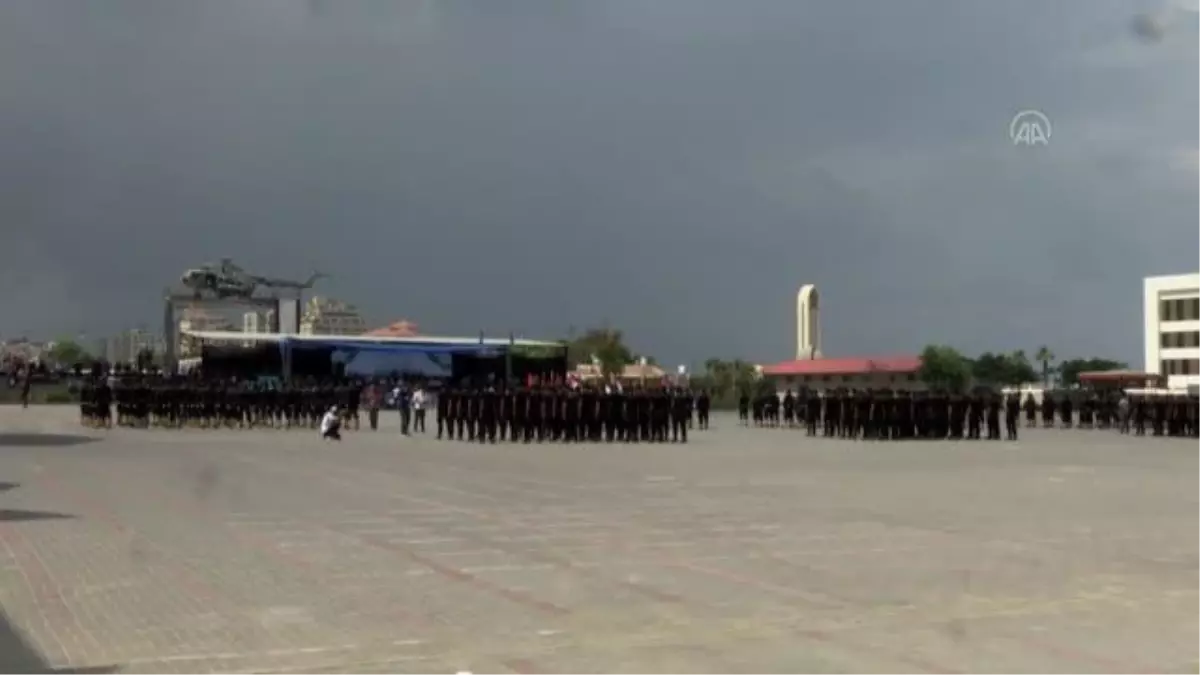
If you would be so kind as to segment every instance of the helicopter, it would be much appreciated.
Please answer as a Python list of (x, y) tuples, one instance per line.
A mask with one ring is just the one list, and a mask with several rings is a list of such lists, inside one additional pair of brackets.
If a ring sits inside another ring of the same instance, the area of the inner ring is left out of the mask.
[(258, 276), (250, 274), (226, 257), (218, 263), (210, 263), (186, 270), (181, 277), (181, 284), (192, 290), (196, 299), (206, 296), (222, 299), (240, 299), (251, 298), (257, 288), (301, 290), (311, 288), (316, 281), (327, 276), (320, 273), (313, 273), (306, 282), (301, 282)]

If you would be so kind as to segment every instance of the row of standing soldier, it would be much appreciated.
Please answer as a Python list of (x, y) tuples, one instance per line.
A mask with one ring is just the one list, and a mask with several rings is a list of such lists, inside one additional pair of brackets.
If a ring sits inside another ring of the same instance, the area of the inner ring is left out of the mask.
[[(744, 423), (762, 426), (779, 426), (781, 421), (786, 426), (802, 425), (807, 428), (808, 435), (853, 439), (895, 440), (923, 438), (979, 439), (985, 435), (990, 440), (1001, 440), (1001, 413), (1006, 405), (997, 397), (952, 398), (935, 395), (914, 397), (909, 392), (884, 390), (836, 390), (824, 393), (803, 389), (797, 397), (789, 389), (782, 398), (769, 393), (752, 400), (744, 394), (739, 401), (739, 416)], [(1010, 409), (1003, 426), (1008, 440), (1017, 440), (1015, 418)]]
[[(1021, 412), (1027, 426), (1035, 426), (1040, 411), (1043, 427), (1115, 428), (1125, 433), (1182, 436), (1197, 436), (1197, 397), (1159, 397), (1088, 394), (1079, 400), (1065, 392), (1044, 397), (1040, 405), (1029, 395), (1022, 403), (1016, 397), (977, 393), (965, 396), (946, 393), (836, 390), (825, 394), (806, 389), (780, 398), (770, 393), (753, 399), (744, 393), (738, 403), (742, 421), (766, 426), (805, 425), (813, 436), (820, 428), (825, 436), (879, 438), (979, 438), (986, 423), (989, 438), (999, 438), (1002, 420), (1006, 436), (1015, 440)], [(114, 407), (118, 424), (125, 426), (315, 428), (325, 410), (336, 405), (353, 428), (359, 427), (359, 411), (364, 399), (370, 425), (375, 428), (387, 383), (343, 379), (303, 379), (287, 384), (126, 373), (86, 380), (80, 392), (82, 421), (93, 426), (109, 425)], [(685, 435), (695, 411), (702, 429), (707, 428), (710, 402), (706, 392), (634, 387), (627, 391), (540, 385), (507, 389), (451, 387), (437, 401), (440, 438), (491, 439), (493, 418), (496, 436), (532, 440), (652, 440)]]
[(633, 387), (626, 389), (585, 385), (577, 387), (559, 385), (504, 388), (450, 388), (437, 398), (437, 437), (453, 440), (532, 442), (537, 441), (577, 442), (667, 442), (686, 442), (695, 411), (700, 429), (707, 429), (709, 421), (709, 398), (706, 392), (695, 393), (684, 387)]
[[(371, 428), (377, 428), (378, 414), (393, 383), (381, 381), (364, 382), (342, 378), (302, 379), (288, 384), (189, 377), (165, 377), (153, 374), (124, 374), (91, 378), (82, 385), (80, 393), (82, 423), (96, 427), (112, 426), (114, 408), (117, 425), (129, 427), (266, 428), (316, 428), (324, 412), (335, 407), (352, 429), (360, 426), (360, 409), (365, 407)], [(486, 387), (449, 387), (436, 398), (438, 438), (486, 441), (665, 441), (669, 439), (685, 442), (695, 411), (701, 430), (708, 427), (709, 399), (705, 391), (695, 395), (685, 388), (633, 387), (626, 391), (586, 386), (573, 388), (562, 385), (535, 385), (506, 388)], [(411, 415), (416, 428), (423, 431), (425, 408), (412, 406), (413, 394), (422, 389), (397, 381), (393, 395), (402, 398), (399, 404), (403, 431), (407, 434)]]
[(743, 423), (761, 426), (804, 426), (812, 437), (820, 431), (827, 437), (858, 438), (982, 438), (984, 427), (989, 440), (999, 440), (1002, 419), (1007, 440), (1016, 440), (1020, 418), (1024, 416), (1027, 429), (1037, 425), (1039, 414), (1044, 428), (1114, 429), (1126, 434), (1145, 435), (1148, 427), (1154, 436), (1200, 436), (1200, 398), (1190, 396), (1127, 394), (1120, 392), (1052, 392), (1039, 402), (1028, 393), (1023, 402), (1017, 394), (978, 392), (963, 395), (940, 392), (900, 392), (842, 389), (824, 393), (804, 389), (794, 396), (789, 390), (783, 397), (765, 393), (753, 399), (744, 393), (737, 408)]
[(1155, 436), (1198, 436), (1200, 407), (1196, 397), (1124, 395), (1118, 391), (1106, 394), (1088, 393), (1076, 401), (1074, 396), (1065, 392), (1044, 397), (1040, 407), (1031, 395), (1022, 400), (1015, 394), (979, 391), (965, 395), (936, 391), (911, 393), (886, 390), (836, 390), (826, 393), (803, 389), (794, 395), (789, 389), (782, 398), (766, 391), (753, 399), (745, 393), (739, 399), (739, 416), (744, 424), (760, 426), (804, 426), (813, 437), (820, 431), (826, 437), (893, 439), (922, 438), (978, 439), (984, 436), (995, 441), (1003, 436), (1016, 441), (1022, 412), (1027, 427), (1035, 426), (1039, 410), (1045, 427), (1052, 427), (1059, 418), (1063, 428), (1112, 429), (1144, 436), (1148, 427)]

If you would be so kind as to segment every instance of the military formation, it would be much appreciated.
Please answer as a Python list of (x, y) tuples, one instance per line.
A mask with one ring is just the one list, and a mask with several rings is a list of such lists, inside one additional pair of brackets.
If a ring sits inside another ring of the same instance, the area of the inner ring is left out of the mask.
[(351, 424), (357, 425), (361, 386), (349, 379), (302, 380), (289, 385), (266, 381), (207, 379), (195, 377), (165, 377), (161, 375), (117, 371), (109, 375), (89, 378), (80, 387), (81, 422), (90, 427), (165, 428), (242, 428), (315, 429), (322, 415), (333, 406), (338, 406)]
[(789, 390), (781, 397), (767, 391), (755, 397), (742, 393), (737, 406), (741, 423), (760, 427), (805, 428), (809, 436), (864, 440), (959, 439), (1017, 440), (1022, 416), (1026, 427), (1036, 426), (1040, 411), (1043, 427), (1110, 429), (1138, 435), (1197, 437), (1200, 426), (1197, 397), (1124, 395), (1118, 391), (1107, 395), (1066, 393), (1050, 394), (1039, 405), (1030, 394), (1023, 401), (1018, 395), (979, 391), (969, 394), (864, 390), (836, 390), (826, 393), (803, 389), (795, 394)]
[[(81, 424), (95, 428), (316, 429), (325, 413), (334, 409), (347, 427), (359, 430), (361, 413), (365, 411), (370, 428), (377, 429), (379, 412), (389, 397), (400, 412), (403, 432), (408, 434), (410, 417), (416, 413), (416, 430), (424, 431), (424, 384), (400, 380), (302, 379), (291, 382), (211, 379), (116, 371), (110, 375), (90, 377), (80, 389)], [(687, 442), (689, 428), (708, 429), (710, 399), (705, 392), (694, 393), (687, 388), (666, 386), (624, 388), (558, 384), (535, 384), (511, 387), (452, 385), (433, 396), (437, 439), (482, 442), (623, 443)]]
[(706, 392), (694, 393), (687, 388), (666, 386), (621, 388), (617, 387), (550, 385), (534, 385), (509, 388), (450, 387), (437, 398), (437, 435), (438, 439), (492, 442), (635, 443), (687, 442), (689, 429), (695, 426), (702, 430), (708, 428), (710, 401)]
[[(737, 402), (741, 423), (758, 427), (804, 428), (809, 436), (862, 440), (961, 439), (1017, 440), (1020, 427), (1099, 429), (1140, 436), (1200, 436), (1198, 398), (1112, 393), (1052, 392), (1041, 400), (981, 391), (969, 394), (840, 389), (827, 392), (804, 390), (779, 396), (765, 391), (755, 398), (744, 392)], [(410, 415), (417, 414), (417, 431), (424, 431), (424, 383), (399, 379), (304, 378), (292, 381), (220, 379), (119, 371), (86, 379), (80, 390), (81, 423), (90, 427), (242, 429), (316, 429), (326, 411), (335, 410), (348, 429), (360, 429), (363, 411), (372, 430), (378, 427), (378, 414), (388, 398), (400, 411), (403, 432), (408, 433)], [(616, 443), (687, 442), (689, 429), (708, 429), (711, 403), (708, 393), (675, 386), (608, 386), (549, 382), (515, 386), (450, 384), (430, 395), (436, 439), (489, 443)]]
[(745, 423), (773, 427), (805, 427), (809, 436), (821, 435), (832, 438), (872, 440), (937, 439), (1017, 439), (1016, 417), (1019, 412), (1012, 399), (1005, 400), (997, 395), (983, 396), (912, 395), (908, 392), (865, 390), (835, 390), (826, 394), (808, 390), (795, 395), (789, 390), (781, 397), (768, 393), (752, 400), (747, 394), (739, 400), (739, 416)]

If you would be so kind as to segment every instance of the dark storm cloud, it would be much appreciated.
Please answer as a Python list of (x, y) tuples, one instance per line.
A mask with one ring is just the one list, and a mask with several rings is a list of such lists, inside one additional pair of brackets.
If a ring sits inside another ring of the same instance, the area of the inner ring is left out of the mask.
[[(142, 2), (42, 2), (0, 4), (0, 201), (6, 257), (0, 305), (12, 333), (104, 332), (155, 319), (157, 292), (189, 265), (228, 254), (266, 274), (302, 276), (313, 266), (335, 273), (328, 293), (359, 303), (375, 321), (406, 316), (437, 332), (509, 331), (550, 337), (606, 319), (666, 362), (720, 354), (768, 360), (790, 357), (794, 290), (809, 280), (822, 287), (828, 352), (908, 351), (936, 338), (972, 350), (1053, 345), (1062, 353), (1098, 353), (1136, 361), (1139, 350), (1140, 276), (1197, 268), (1197, 80), (1195, 27), (1181, 19), (1155, 44), (1139, 40), (1128, 28), (1139, 12), (1159, 16), (1163, 6), (1112, 0), (1065, 2), (835, 2), (664, 0), (649, 2), (266, 1), (250, 3)], [(1010, 117), (1025, 107), (1044, 110), (1055, 123), (1050, 147), (1014, 148), (1006, 136)]]

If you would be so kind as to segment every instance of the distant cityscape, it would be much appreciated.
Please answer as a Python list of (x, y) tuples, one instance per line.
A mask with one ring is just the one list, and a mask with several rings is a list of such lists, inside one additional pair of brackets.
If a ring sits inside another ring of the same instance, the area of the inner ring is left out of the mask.
[[(411, 337), (420, 334), (417, 324), (404, 319), (379, 328), (371, 330), (355, 305), (327, 297), (313, 296), (305, 303), (301, 316), (299, 331), (301, 335), (373, 335), (395, 337)], [(216, 311), (199, 307), (186, 307), (180, 313), (178, 324), (179, 343), (176, 350), (181, 359), (200, 357), (200, 343), (184, 334), (188, 331), (238, 331), (250, 334), (278, 332), (278, 319), (273, 311)], [(90, 339), (84, 335), (63, 337), (74, 341), (92, 357), (112, 363), (136, 363), (139, 355), (148, 351), (158, 356), (166, 350), (162, 334), (140, 327), (136, 327), (111, 336)], [(0, 359), (28, 363), (45, 361), (48, 353), (55, 348), (56, 341), (38, 341), (19, 337), (0, 339)]]

